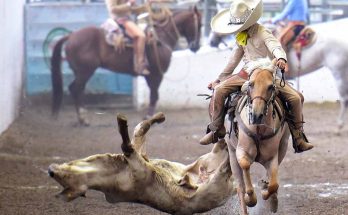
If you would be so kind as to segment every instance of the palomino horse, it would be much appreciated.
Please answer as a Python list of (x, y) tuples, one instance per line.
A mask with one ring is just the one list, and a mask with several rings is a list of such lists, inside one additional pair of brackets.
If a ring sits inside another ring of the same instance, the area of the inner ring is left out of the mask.
[[(288, 56), (289, 68), (290, 74), (286, 77), (293, 78), (313, 72), (323, 67), (328, 68), (334, 77), (340, 97), (340, 105), (341, 103), (340, 112), (337, 120), (338, 122), (339, 130), (343, 128), (344, 122), (344, 115), (348, 106), (348, 62), (345, 57), (348, 56), (348, 43), (343, 40), (343, 35), (339, 33), (339, 25), (346, 26), (343, 22), (348, 22), (346, 18), (345, 20), (329, 22), (309, 26), (316, 31), (316, 39), (314, 43), (308, 47), (302, 48), (301, 57), (300, 61), (297, 57), (294, 49), (290, 49), (287, 54)], [(267, 25), (270, 29), (275, 30), (277, 26)]]
[[(65, 50), (68, 63), (74, 73), (75, 78), (69, 87), (75, 106), (78, 117), (79, 123), (83, 125), (88, 125), (84, 109), (82, 107), (82, 96), (86, 84), (97, 68), (101, 67), (116, 72), (125, 73), (136, 75), (133, 68), (133, 47), (128, 47), (121, 52), (116, 51), (114, 48), (106, 43), (104, 33), (102, 29), (97, 27), (86, 27), (70, 34), (60, 39), (55, 45), (51, 62), (51, 67), (53, 91), (53, 98), (52, 111), (54, 115), (58, 114), (61, 105), (63, 93), (63, 89), (61, 69), (61, 52), (63, 44), (66, 42)], [(147, 45), (146, 49), (146, 53), (149, 64), (150, 75), (146, 76), (145, 78), (150, 89), (150, 104), (147, 115), (153, 115), (159, 95), (158, 90), (163, 77), (163, 73), (168, 69), (172, 52), (181, 34), (185, 37), (189, 45), (191, 51), (198, 51), (200, 44), (201, 15), (195, 6), (193, 9), (175, 12), (160, 23), (154, 23), (155, 35), (157, 35), (157, 42)]]
[(228, 143), (230, 158), (231, 168), (238, 185), (238, 194), (241, 205), (242, 214), (247, 214), (247, 206), (252, 207), (256, 205), (257, 201), (250, 174), (250, 168), (253, 162), (257, 162), (264, 166), (267, 172), (268, 181), (262, 181), (262, 197), (265, 201), (270, 198), (271, 211), (276, 212), (278, 203), (277, 199), (278, 181), (278, 167), (286, 153), (290, 133), (287, 125), (284, 120), (285, 116), (280, 103), (276, 102), (275, 72), (264, 69), (257, 69), (250, 75), (247, 94), (240, 99), (235, 111), (234, 110), (236, 122), (232, 122), (231, 134)]

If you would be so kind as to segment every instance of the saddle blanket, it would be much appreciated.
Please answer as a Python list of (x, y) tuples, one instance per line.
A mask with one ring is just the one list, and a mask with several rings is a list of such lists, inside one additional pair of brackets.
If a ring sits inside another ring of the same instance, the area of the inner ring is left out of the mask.
[(302, 49), (311, 46), (316, 40), (316, 35), (315, 31), (311, 28), (309, 27), (305, 27), (299, 34), (295, 39), (295, 40), (292, 45), (292, 46), (294, 49), (299, 60), (301, 57), (301, 53)]
[(108, 44), (115, 47), (117, 49), (118, 47), (116, 46), (124, 46), (125, 44), (120, 44), (120, 42), (126, 43), (126, 44), (130, 44), (132, 43), (131, 39), (127, 36), (125, 36), (125, 32), (123, 28), (114, 20), (110, 18), (109, 18), (100, 26), (104, 31), (105, 35), (105, 39), (107, 43)]

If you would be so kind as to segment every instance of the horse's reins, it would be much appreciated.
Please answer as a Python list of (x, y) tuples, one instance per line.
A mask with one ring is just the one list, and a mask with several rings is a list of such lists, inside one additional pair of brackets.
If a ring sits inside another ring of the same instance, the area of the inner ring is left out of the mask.
[[(163, 32), (167, 35), (169, 35), (169, 38), (173, 39), (174, 43), (175, 42), (179, 39), (181, 34), (180, 33), (171, 13), (170, 12), (169, 19), (173, 27), (176, 34), (174, 35), (177, 37), (173, 37), (172, 34), (167, 34), (170, 32), (165, 31)], [(156, 44), (153, 47), (154, 49), (156, 61), (157, 66), (159, 70), (162, 75), (164, 74), (163, 70), (161, 66), (159, 57), (158, 48)], [(194, 39), (195, 43), (197, 40), (198, 35), (197, 31), (198, 27), (198, 20), (197, 15), (194, 11), (194, 34), (195, 32)], [(166, 19), (165, 24), (169, 23), (168, 22)], [(161, 41), (162, 44), (166, 44), (164, 43)], [(165, 46), (168, 48), (170, 47)], [(158, 38), (157, 38), (158, 40), (160, 39)], [(158, 25), (161, 26), (163, 25)]]

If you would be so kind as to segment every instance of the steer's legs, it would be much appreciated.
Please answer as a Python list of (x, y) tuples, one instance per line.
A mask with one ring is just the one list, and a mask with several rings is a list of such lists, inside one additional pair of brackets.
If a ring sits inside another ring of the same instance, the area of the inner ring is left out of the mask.
[(124, 115), (120, 114), (117, 115), (117, 119), (119, 127), (119, 133), (121, 134), (123, 142), (121, 146), (124, 153), (126, 157), (128, 157), (132, 154), (134, 150), (139, 153), (140, 153), (142, 148), (145, 141), (145, 136), (152, 124), (156, 123), (160, 123), (164, 121), (165, 117), (163, 113), (158, 113), (154, 115), (149, 119), (143, 121), (136, 126), (134, 130), (132, 142), (130, 140), (128, 132), (128, 128), (127, 119)]
[(156, 123), (162, 123), (165, 119), (164, 113), (160, 112), (158, 113), (157, 113), (148, 119), (143, 121), (136, 126), (134, 130), (132, 142), (132, 144), (137, 152), (144, 156), (146, 155), (146, 153), (144, 145), (146, 137), (145, 135), (153, 124)]
[(130, 143), (130, 140), (128, 132), (128, 125), (126, 116), (122, 115), (123, 114), (119, 114), (117, 115), (117, 119), (119, 130), (120, 135), (121, 133), (122, 141), (123, 141), (121, 145), (122, 150), (125, 156), (128, 157), (134, 152), (134, 149)]
[(144, 157), (138, 150), (142, 147), (145, 139), (145, 135), (149, 129), (152, 124), (156, 122), (159, 123), (164, 121), (164, 115), (161, 113), (155, 115), (148, 120), (146, 120), (138, 124), (134, 132), (134, 139), (131, 141), (135, 144), (131, 144), (128, 133), (128, 129), (127, 120), (125, 116), (120, 114), (117, 115), (117, 119), (119, 127), (119, 131), (122, 137), (123, 141), (121, 147), (129, 166), (132, 171), (132, 176), (135, 178), (133, 179), (142, 181), (146, 180), (153, 170), (153, 169), (149, 168), (147, 160)]

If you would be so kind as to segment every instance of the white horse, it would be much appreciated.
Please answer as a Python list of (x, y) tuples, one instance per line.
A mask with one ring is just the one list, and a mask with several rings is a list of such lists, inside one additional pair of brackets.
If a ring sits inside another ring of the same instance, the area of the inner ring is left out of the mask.
[[(340, 105), (341, 103), (340, 112), (338, 118), (338, 131), (344, 127), (344, 117), (348, 104), (348, 42), (343, 40), (348, 37), (348, 33), (343, 32), (343, 28), (348, 25), (348, 19), (339, 20), (309, 26), (316, 31), (316, 41), (310, 46), (302, 49), (301, 60), (299, 61), (294, 50), (290, 49), (288, 53), (289, 71), (291, 72), (286, 76), (289, 78), (293, 78), (299, 75), (301, 76), (318, 70), (323, 67), (329, 68), (335, 80), (338, 90), (340, 98)], [(272, 26), (268, 26), (266, 27), (272, 28)]]

